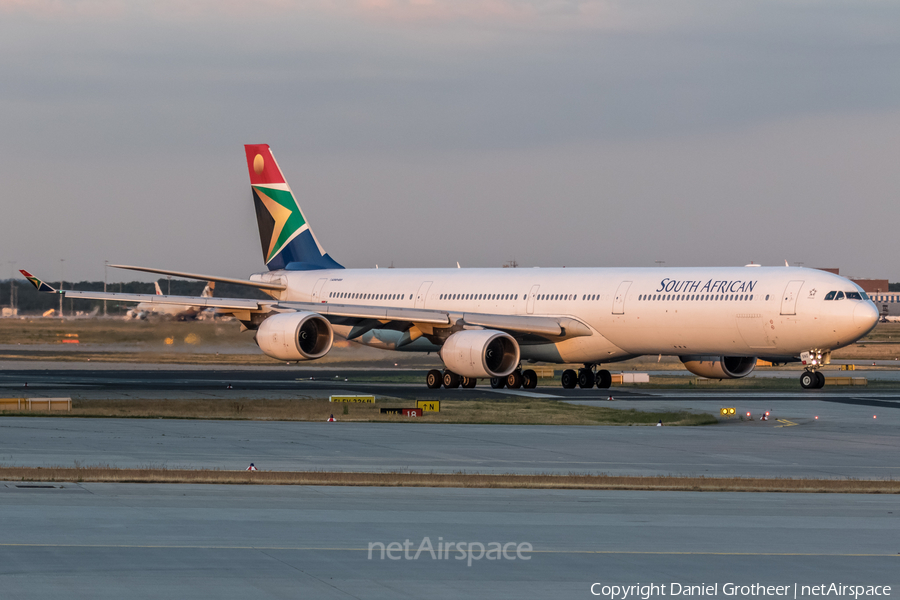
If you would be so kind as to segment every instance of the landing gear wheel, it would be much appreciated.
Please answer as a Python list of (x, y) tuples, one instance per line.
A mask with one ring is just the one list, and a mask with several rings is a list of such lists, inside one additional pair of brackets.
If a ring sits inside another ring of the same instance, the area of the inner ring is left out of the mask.
[(506, 383), (506, 378), (498, 377), (493, 377), (490, 379), (491, 387), (494, 389), (501, 389), (505, 387)]
[(508, 388), (513, 389), (517, 389), (523, 386), (523, 375), (520, 370), (516, 370), (511, 373), (505, 378), (505, 382)]
[(800, 378), (800, 382), (803, 389), (816, 389), (818, 384), (818, 378), (816, 373), (809, 371), (805, 371)]
[(596, 384), (598, 388), (602, 389), (606, 389), (610, 388), (612, 380), (611, 373), (607, 370), (599, 370), (596, 375)]
[(464, 388), (475, 388), (477, 384), (477, 378), (471, 377), (461, 377), (461, 386)]
[(824, 387), (825, 383), (825, 378), (824, 374), (820, 371), (816, 371), (815, 373), (817, 380), (817, 382), (816, 389), (820, 389)]
[(561, 379), (561, 383), (563, 388), (568, 389), (574, 389), (577, 384), (577, 375), (575, 371), (570, 369), (568, 369), (563, 372)]
[(532, 389), (536, 388), (537, 384), (537, 376), (534, 370), (529, 369), (522, 372), (522, 384), (525, 389)]
[(578, 373), (578, 377), (577, 382), (579, 387), (583, 389), (593, 388), (595, 381), (595, 377), (592, 371), (588, 369), (580, 369)]
[(460, 377), (456, 374), (450, 371), (445, 371), (443, 375), (443, 384), (446, 389), (451, 389), (458, 388), (460, 384)]
[(426, 378), (426, 384), (429, 389), (437, 389), (441, 387), (442, 383), (442, 374), (439, 370), (433, 369), (428, 372)]

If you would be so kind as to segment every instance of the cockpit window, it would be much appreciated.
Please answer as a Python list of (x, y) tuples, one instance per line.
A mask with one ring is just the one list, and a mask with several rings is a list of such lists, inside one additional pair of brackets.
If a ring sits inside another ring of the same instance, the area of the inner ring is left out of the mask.
[(846, 298), (851, 299), (857, 300), (861, 300), (863, 299), (860, 293), (858, 292), (846, 292)]
[(830, 291), (824, 298), (824, 300), (832, 300), (834, 299), (837, 292), (835, 291)]
[(844, 294), (842, 291), (838, 291), (836, 296), (835, 299), (836, 300), (841, 300), (845, 298)]

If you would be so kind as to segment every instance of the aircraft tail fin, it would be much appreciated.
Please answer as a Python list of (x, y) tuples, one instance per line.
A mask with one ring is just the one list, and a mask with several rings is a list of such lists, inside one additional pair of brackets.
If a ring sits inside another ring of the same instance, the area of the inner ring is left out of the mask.
[(316, 238), (267, 144), (245, 145), (246, 157), (257, 218), (264, 261), (270, 270), (286, 269), (291, 270), (335, 269), (344, 268), (327, 254)]
[(25, 270), (20, 270), (20, 273), (40, 292), (57, 293), (61, 293), (60, 291), (47, 284), (35, 276), (31, 274)]
[(163, 294), (158, 281), (154, 281), (156, 295), (163, 295)]
[(212, 298), (214, 294), (215, 286), (215, 281), (209, 281), (201, 293), (201, 297), (206, 298)]

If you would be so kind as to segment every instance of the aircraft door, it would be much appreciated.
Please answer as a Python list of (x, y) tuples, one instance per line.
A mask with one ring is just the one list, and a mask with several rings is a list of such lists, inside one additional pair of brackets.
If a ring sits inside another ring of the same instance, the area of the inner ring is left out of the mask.
[(531, 289), (528, 295), (526, 306), (526, 310), (527, 314), (533, 314), (535, 301), (540, 285), (534, 285)]
[(322, 290), (326, 282), (328, 281), (327, 278), (320, 278), (316, 283), (313, 289), (311, 297), (311, 302), (320, 302), (320, 295), (322, 294)]
[(625, 302), (626, 296), (632, 282), (630, 281), (623, 281), (618, 288), (614, 300), (612, 314), (624, 314)]
[(796, 304), (800, 289), (805, 281), (799, 280), (789, 281), (782, 297), (781, 310), (781, 315), (796, 315)]
[(426, 281), (421, 284), (419, 289), (416, 295), (415, 304), (415, 308), (425, 308), (425, 303), (428, 292), (432, 283), (431, 281)]

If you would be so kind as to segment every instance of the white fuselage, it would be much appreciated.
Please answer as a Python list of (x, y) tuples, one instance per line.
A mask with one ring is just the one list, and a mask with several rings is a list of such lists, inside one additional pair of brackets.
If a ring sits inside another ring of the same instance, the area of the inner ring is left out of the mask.
[[(538, 339), (521, 341), (522, 358), (564, 363), (605, 363), (645, 354), (752, 356), (774, 359), (789, 359), (811, 350), (831, 350), (845, 346), (866, 335), (879, 319), (875, 305), (867, 299), (824, 300), (829, 291), (862, 292), (853, 282), (828, 272), (804, 268), (752, 267), (722, 268), (577, 268), (479, 269), (355, 269), (300, 271), (274, 271), (253, 276), (256, 281), (281, 282), (289, 287), (275, 297), (285, 301), (433, 309), (460, 315), (468, 313), (568, 317), (585, 323), (593, 334), (551, 343)], [(376, 330), (356, 341), (389, 349), (399, 338), (399, 332)], [(403, 350), (436, 350), (425, 339)], [(350, 327), (334, 326), (338, 335), (347, 335)]]

